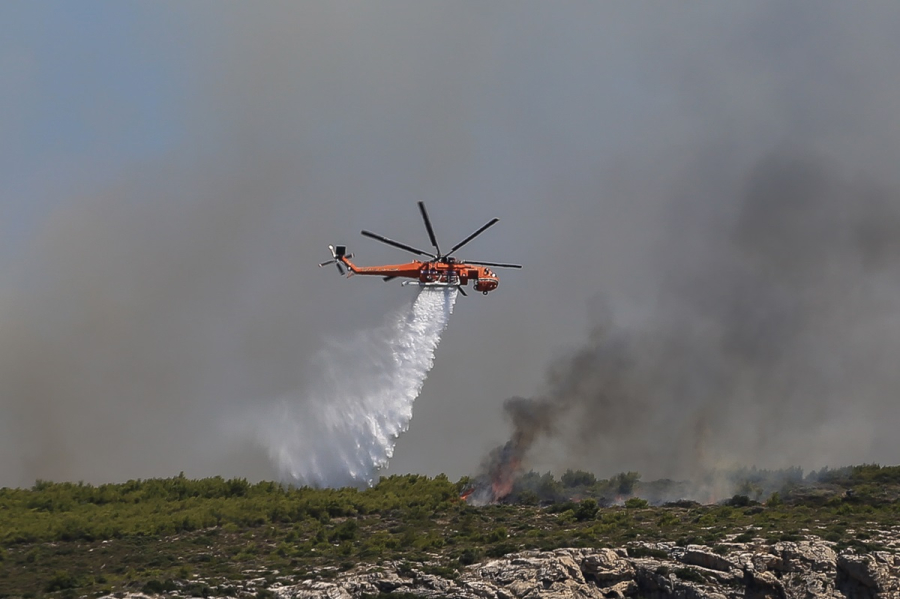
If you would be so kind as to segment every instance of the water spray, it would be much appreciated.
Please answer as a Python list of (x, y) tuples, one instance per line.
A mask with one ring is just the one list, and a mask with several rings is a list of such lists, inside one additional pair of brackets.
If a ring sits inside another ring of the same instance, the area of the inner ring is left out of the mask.
[(453, 308), (457, 295), (456, 287), (422, 288), (412, 303), (390, 315), (381, 327), (358, 332), (348, 339), (328, 341), (314, 359), (318, 376), (303, 393), (281, 398), (257, 425), (256, 436), (265, 448), (284, 480), (299, 484), (332, 487), (372, 485), (379, 469), (385, 468), (393, 454), (396, 438), (408, 429), (414, 403), (433, 364), (434, 354)]

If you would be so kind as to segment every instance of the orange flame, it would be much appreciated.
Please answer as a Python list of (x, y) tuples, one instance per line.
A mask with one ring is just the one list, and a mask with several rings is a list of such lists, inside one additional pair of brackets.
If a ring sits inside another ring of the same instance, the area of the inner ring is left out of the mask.
[(512, 492), (515, 480), (517, 477), (521, 462), (518, 457), (511, 457), (508, 462), (501, 464), (495, 473), (491, 484), (493, 497), (493, 501), (497, 501), (504, 498)]

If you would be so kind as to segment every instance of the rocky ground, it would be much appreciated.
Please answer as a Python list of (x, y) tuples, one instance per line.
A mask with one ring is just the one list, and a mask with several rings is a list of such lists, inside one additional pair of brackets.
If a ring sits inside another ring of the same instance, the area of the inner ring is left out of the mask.
[[(339, 574), (331, 581), (305, 581), (299, 584), (266, 584), (264, 579), (249, 582), (239, 593), (255, 592), (259, 596), (275, 596), (279, 599), (334, 599), (395, 596), (435, 598), (486, 599), (590, 598), (697, 599), (751, 598), (756, 599), (832, 598), (853, 599), (900, 599), (900, 555), (885, 550), (862, 555), (849, 550), (835, 552), (833, 543), (809, 535), (802, 540), (771, 545), (760, 542), (730, 543), (717, 546), (715, 551), (703, 545), (678, 546), (672, 543), (638, 543), (618, 549), (559, 549), (547, 552), (530, 551), (506, 555), (502, 558), (471, 565), (459, 574), (446, 577), (403, 562), (361, 567)], [(898, 541), (889, 544), (900, 549), (900, 530), (895, 531)]]

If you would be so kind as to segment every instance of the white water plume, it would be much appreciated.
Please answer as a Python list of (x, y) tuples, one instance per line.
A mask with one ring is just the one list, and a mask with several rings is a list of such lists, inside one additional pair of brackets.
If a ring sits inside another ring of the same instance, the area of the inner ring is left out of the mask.
[(266, 449), (284, 479), (304, 485), (337, 487), (341, 486), (371, 484), (378, 470), (386, 466), (392, 455), (397, 437), (408, 428), (414, 403), (433, 364), (435, 351), (453, 308), (457, 293), (455, 288), (424, 288), (410, 305), (392, 314), (381, 327), (359, 332), (348, 339), (327, 341), (325, 346), (315, 357), (316, 377), (302, 393), (281, 399), (257, 424), (256, 436)]

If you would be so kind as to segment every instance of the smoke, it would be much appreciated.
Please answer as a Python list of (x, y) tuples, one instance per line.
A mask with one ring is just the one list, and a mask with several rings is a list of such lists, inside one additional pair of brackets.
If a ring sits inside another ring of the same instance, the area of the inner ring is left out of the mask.
[(339, 341), (330, 339), (314, 360), (316, 375), (302, 392), (282, 399), (259, 416), (245, 415), (233, 423), (237, 431), (249, 430), (265, 448), (277, 467), (282, 479), (306, 485), (331, 487), (370, 484), (378, 470), (387, 466), (397, 439), (409, 426), (414, 402), (434, 361), (434, 354), (453, 308), (457, 293), (455, 288), (422, 289), (410, 306), (391, 315), (382, 327), (359, 332), (351, 338)]
[[(416, 406), (416, 424), (397, 442), (389, 471), (461, 476), (475, 471), (490, 448), (507, 441), (501, 402), (509, 396), (543, 398), (561, 414), (529, 447), (525, 467), (589, 469), (603, 476), (626, 470), (663, 475), (732, 459), (767, 467), (896, 461), (900, 447), (894, 376), (896, 284), (893, 277), (896, 156), (900, 155), (900, 4), (753, 2), (647, 6), (637, 3), (425, 3), (402, 0), (387, 6), (341, 0), (327, 3), (119, 3), (91, 11), (60, 4), (51, 20), (34, 2), (0, 7), (7, 32), (0, 41), (0, 379), (0, 485), (31, 485), (35, 478), (100, 482), (174, 474), (278, 477), (265, 446), (223, 427), (268, 400), (311, 389), (320, 376), (311, 366), (324, 340), (378, 323), (409, 290), (371, 280), (345, 280), (314, 266), (328, 257), (327, 244), (346, 243), (362, 265), (401, 262), (407, 255), (357, 235), (364, 228), (416, 246), (430, 247), (414, 202), (426, 200), (440, 243), (453, 243), (495, 215), (502, 222), (468, 246), (462, 258), (522, 263), (526, 269), (501, 273), (500, 289), (459, 309)], [(794, 173), (811, 199), (798, 204), (780, 172)], [(602, 403), (592, 394), (597, 387), (622, 389)], [(595, 397), (561, 404), (556, 395)]]
[[(556, 361), (548, 371), (543, 392), (533, 398), (509, 398), (503, 408), (513, 427), (512, 439), (489, 455), (482, 470), (494, 486), (494, 498), (510, 493), (510, 477), (534, 462), (590, 466), (611, 473), (634, 469), (657, 476), (705, 478), (712, 472), (767, 457), (766, 466), (842, 464), (846, 456), (870, 451), (879, 427), (872, 409), (893, 404), (900, 387), (900, 379), (890, 359), (900, 347), (900, 278), (896, 270), (900, 253), (900, 193), (870, 177), (848, 177), (827, 160), (804, 153), (780, 151), (767, 156), (729, 186), (708, 190), (686, 206), (695, 223), (673, 213), (670, 246), (681, 250), (664, 258), (659, 293), (652, 311), (639, 321), (621, 322), (612, 309), (598, 309), (588, 343)], [(683, 243), (685, 235), (694, 239), (703, 230), (702, 243)], [(729, 202), (736, 199), (726, 212), (712, 204)]]

